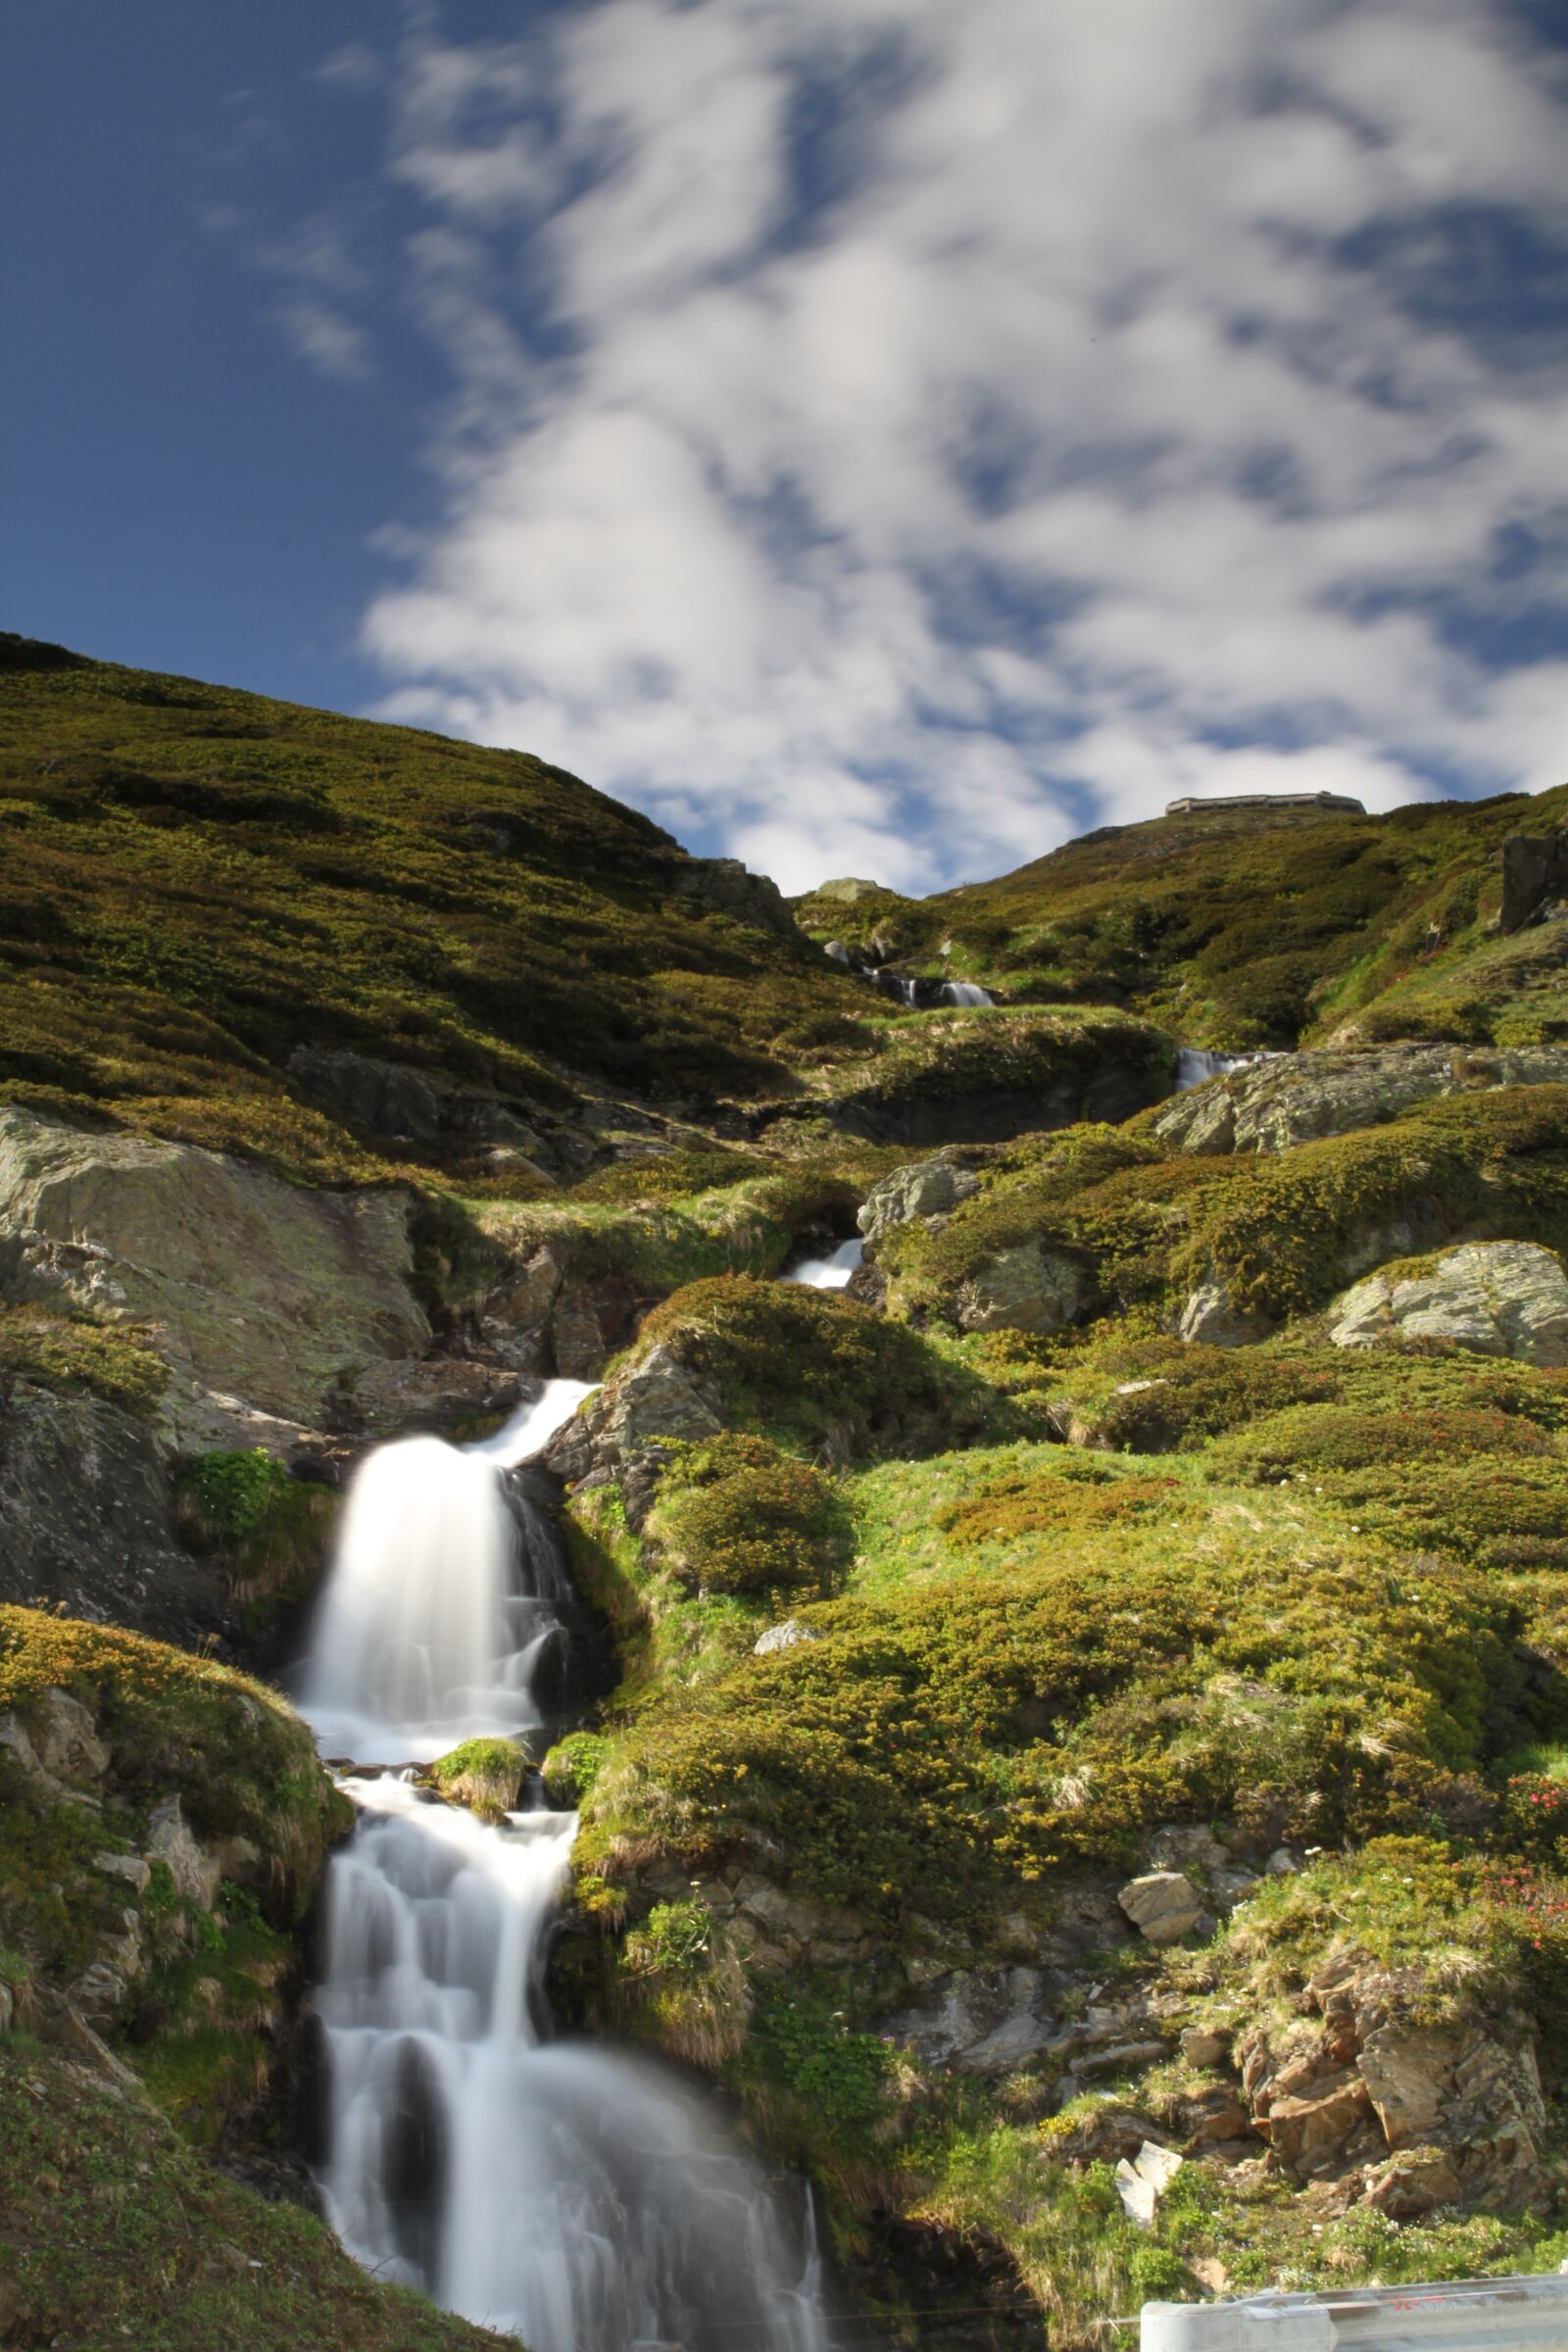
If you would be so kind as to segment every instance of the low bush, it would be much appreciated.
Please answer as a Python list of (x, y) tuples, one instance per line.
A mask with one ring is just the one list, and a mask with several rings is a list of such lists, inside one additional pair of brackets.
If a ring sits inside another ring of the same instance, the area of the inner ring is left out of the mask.
[(670, 1466), (646, 1530), (687, 1587), (724, 1593), (827, 1596), (840, 1580), (854, 1546), (853, 1523), (833, 1480), (760, 1438), (728, 1432), (706, 1445), (685, 1449)]

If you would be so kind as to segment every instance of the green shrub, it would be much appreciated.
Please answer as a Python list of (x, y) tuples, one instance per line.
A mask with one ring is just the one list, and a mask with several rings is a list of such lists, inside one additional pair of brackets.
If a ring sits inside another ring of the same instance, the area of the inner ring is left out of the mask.
[(582, 1731), (567, 1735), (548, 1751), (541, 1768), (546, 1792), (552, 1804), (566, 1811), (578, 1808), (589, 1793), (606, 1757), (609, 1743), (603, 1735)]
[(684, 1583), (694, 1588), (727, 1593), (829, 1594), (841, 1577), (855, 1544), (852, 1523), (833, 1480), (760, 1438), (728, 1432), (707, 1444), (686, 1449), (668, 1469), (647, 1530)]

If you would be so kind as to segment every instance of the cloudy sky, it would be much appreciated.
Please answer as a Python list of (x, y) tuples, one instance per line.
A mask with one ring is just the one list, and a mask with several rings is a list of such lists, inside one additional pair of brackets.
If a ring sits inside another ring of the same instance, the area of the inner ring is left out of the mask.
[(8, 265), (29, 357), (0, 420), (20, 466), (4, 622), (100, 652), (535, 750), (648, 809), (697, 848), (734, 852), (795, 888), (847, 871), (920, 890), (1007, 868), (1092, 824), (1152, 814), (1175, 792), (1334, 787), (1372, 805), (1551, 784), (1568, 777), (1568, 18), (1543, 0), (558, 0), (556, 5), (280, 0), (264, 12), (56, 0), (22, 29), (4, 131), (32, 231)]

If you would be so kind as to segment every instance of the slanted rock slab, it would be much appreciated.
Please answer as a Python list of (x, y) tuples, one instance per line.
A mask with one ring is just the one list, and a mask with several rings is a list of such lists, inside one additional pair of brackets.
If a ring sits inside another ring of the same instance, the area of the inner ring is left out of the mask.
[(1442, 1252), (1422, 1269), (1386, 1268), (1340, 1295), (1329, 1308), (1329, 1339), (1338, 1347), (1363, 1347), (1399, 1339), (1445, 1340), (1482, 1354), (1507, 1357), (1546, 1367), (1568, 1366), (1568, 1277), (1556, 1252), (1529, 1242), (1501, 1241), (1467, 1244)]

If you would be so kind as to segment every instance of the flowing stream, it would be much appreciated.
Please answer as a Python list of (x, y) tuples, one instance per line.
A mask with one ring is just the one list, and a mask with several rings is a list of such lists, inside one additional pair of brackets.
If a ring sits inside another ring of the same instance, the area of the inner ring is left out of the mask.
[[(492, 1827), (387, 1773), (343, 1779), (361, 1822), (330, 1867), (325, 1895), (325, 1976), (315, 1996), (327, 2055), (329, 2122), (321, 2180), (330, 2217), (346, 2246), (381, 2277), (416, 2286), (461, 2315), (519, 2334), (534, 2352), (828, 2352), (821, 2267), (800, 2184), (770, 2182), (675, 2070), (601, 2045), (551, 2037), (543, 1981), (551, 1923), (566, 1883), (575, 1815), (528, 1808)], [(410, 1439), (371, 1453), (355, 1479), (299, 1696), (325, 1752), (368, 1767), (430, 1759), (472, 1736), (542, 1729), (571, 1638), (574, 1598), (549, 1523), (506, 1473), (540, 1447), (587, 1393), (579, 1384), (552, 1382), (538, 1404), (486, 1446), (460, 1450), (434, 1439)]]

